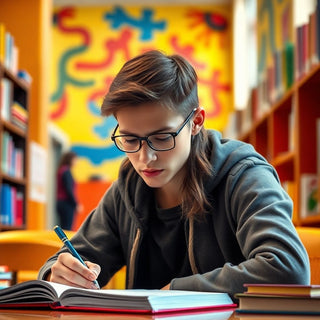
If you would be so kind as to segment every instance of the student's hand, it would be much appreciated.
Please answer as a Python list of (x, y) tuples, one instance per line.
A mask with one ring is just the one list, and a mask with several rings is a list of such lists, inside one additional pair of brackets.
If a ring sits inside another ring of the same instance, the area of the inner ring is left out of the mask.
[(69, 253), (61, 253), (56, 261), (51, 268), (51, 273), (48, 281), (64, 284), (71, 286), (90, 289), (97, 289), (93, 282), (98, 276), (101, 270), (100, 266), (96, 264), (92, 263), (88, 261), (85, 262), (88, 268), (81, 264), (81, 262), (79, 261)]
[(164, 286), (161, 290), (170, 290), (170, 282), (168, 285)]

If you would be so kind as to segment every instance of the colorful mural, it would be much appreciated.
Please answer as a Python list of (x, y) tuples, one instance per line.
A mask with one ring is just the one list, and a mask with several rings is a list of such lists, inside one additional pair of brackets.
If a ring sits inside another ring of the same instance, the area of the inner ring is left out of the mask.
[(262, 73), (267, 67), (273, 63), (274, 55), (275, 51), (284, 49), (285, 44), (288, 42), (293, 42), (293, 31), (292, 26), (293, 4), (293, 0), (258, 0), (258, 35), (258, 74)]
[(168, 54), (177, 53), (182, 55), (190, 61), (196, 69), (199, 77), (199, 94), (200, 102), (207, 112), (206, 127), (221, 129), (225, 126), (228, 114), (231, 110), (231, 36), (230, 17), (231, 11), (228, 6), (176, 6), (131, 7), (110, 6), (106, 7), (65, 7), (56, 9), (53, 21), (53, 39), (50, 119), (69, 135), (73, 150), (80, 156), (74, 172), (77, 181), (82, 182), (88, 180), (90, 176), (100, 176), (110, 181), (116, 178), (119, 165), (125, 155), (116, 149), (109, 137), (116, 124), (115, 118), (103, 118), (100, 114), (100, 104), (113, 78), (125, 61), (138, 54), (150, 49), (159, 49)]

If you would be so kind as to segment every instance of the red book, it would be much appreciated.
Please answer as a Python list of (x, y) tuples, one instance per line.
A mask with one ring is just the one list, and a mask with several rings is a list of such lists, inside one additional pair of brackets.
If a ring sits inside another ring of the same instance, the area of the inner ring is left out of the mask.
[(16, 194), (16, 208), (15, 225), (18, 226), (22, 226), (23, 224), (23, 193), (18, 191)]

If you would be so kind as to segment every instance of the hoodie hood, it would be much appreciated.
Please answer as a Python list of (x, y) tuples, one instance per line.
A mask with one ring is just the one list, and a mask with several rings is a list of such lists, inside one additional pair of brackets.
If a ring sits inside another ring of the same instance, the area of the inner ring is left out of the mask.
[(241, 161), (250, 157), (254, 157), (266, 162), (265, 158), (256, 152), (252, 145), (236, 140), (223, 138), (220, 132), (213, 130), (208, 130), (209, 142), (211, 144), (210, 148), (212, 152), (210, 156), (210, 162), (212, 165), (212, 175), (206, 183), (206, 187), (208, 191), (213, 190), (230, 171), (235, 165)]

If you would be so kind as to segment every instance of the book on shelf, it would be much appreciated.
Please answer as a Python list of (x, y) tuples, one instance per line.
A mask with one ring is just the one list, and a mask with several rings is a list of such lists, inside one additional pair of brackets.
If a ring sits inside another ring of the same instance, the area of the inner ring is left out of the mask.
[(15, 226), (23, 226), (23, 204), (24, 200), (23, 193), (17, 189), (17, 188), (6, 183), (2, 183), (0, 186), (0, 224), (4, 225)]
[(24, 170), (23, 166), (24, 160), (24, 152), (22, 148), (16, 146), (13, 136), (7, 131), (3, 131), (2, 140), (1, 168), (5, 174), (18, 178), (23, 178), (24, 174)]
[(25, 282), (19, 283), (0, 291), (0, 307), (12, 308), (45, 307), (54, 309), (71, 310), (81, 310), (104, 311), (141, 313), (152, 314), (172, 312), (182, 312), (194, 310), (207, 310), (232, 308), (236, 307), (228, 293), (173, 290), (147, 290), (133, 289), (129, 290), (105, 289), (97, 290), (76, 288), (61, 284), (39, 280), (31, 280)]
[(289, 42), (286, 42), (284, 49), (284, 53), (283, 72), (284, 73), (283, 77), (285, 80), (285, 90), (291, 88), (294, 82), (294, 47), (293, 43)]
[(4, 54), (4, 66), (14, 74), (16, 74), (18, 70), (19, 56), (19, 50), (15, 42), (15, 38), (14, 37), (9, 31), (5, 31), (5, 35)]
[[(317, 174), (319, 178), (320, 176), (320, 118), (317, 118), (316, 121), (316, 152), (317, 170)], [(320, 199), (320, 195), (319, 193), (319, 197)]]
[(28, 111), (19, 103), (15, 101), (14, 101), (11, 107), (11, 122), (24, 131), (27, 129), (28, 119)]
[(298, 80), (303, 76), (310, 71), (310, 69), (319, 63), (320, 59), (320, 13), (319, 0), (317, 0), (317, 4), (314, 11), (310, 13), (306, 19), (305, 18), (306, 22), (296, 26), (295, 29), (295, 35), (296, 39), (295, 46), (295, 79)]
[(317, 2), (315, 12), (315, 33), (315, 40), (316, 38), (315, 45), (315, 50), (317, 54), (316, 58), (318, 62), (319, 60), (320, 62), (320, 0), (317, 0)]
[(5, 35), (6, 29), (4, 24), (0, 22), (0, 63), (4, 63), (5, 51)]
[(0, 85), (1, 95), (0, 107), (1, 111), (1, 119), (9, 121), (10, 119), (10, 114), (11, 100), (11, 96), (13, 89), (12, 83), (9, 79), (5, 78), (2, 78), (1, 81)]
[(300, 204), (300, 214), (301, 218), (304, 218), (312, 216), (318, 214), (318, 175), (316, 174), (301, 174), (300, 179), (300, 195), (301, 199)]

